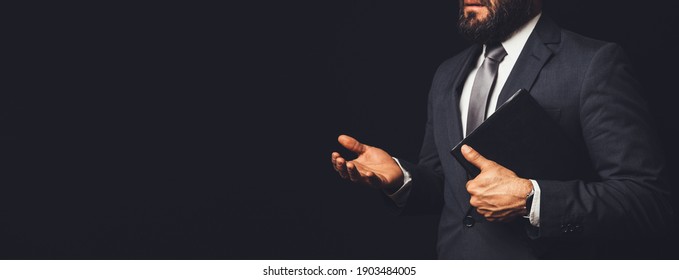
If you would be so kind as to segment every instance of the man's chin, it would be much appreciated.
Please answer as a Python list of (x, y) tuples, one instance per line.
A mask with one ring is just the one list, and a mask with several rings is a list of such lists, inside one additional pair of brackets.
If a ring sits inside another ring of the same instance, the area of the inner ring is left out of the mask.
[(468, 18), (464, 24), (465, 28), (472, 29), (476, 29), (483, 25), (486, 22), (477, 18), (470, 18), (469, 20)]

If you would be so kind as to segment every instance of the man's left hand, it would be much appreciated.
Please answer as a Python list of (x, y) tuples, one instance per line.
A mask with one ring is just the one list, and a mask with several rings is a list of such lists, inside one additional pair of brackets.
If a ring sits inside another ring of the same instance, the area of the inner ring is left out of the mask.
[(530, 180), (518, 177), (514, 172), (495, 162), (487, 159), (471, 147), (464, 145), (461, 150), (464, 157), (471, 163), (480, 169), (480, 174), (475, 178), (467, 182), (466, 187), (471, 196), (470, 200), (470, 204), (476, 208), (478, 212), (491, 222), (497, 221), (506, 222), (510, 221), (520, 216), (526, 215), (526, 199), (528, 194), (532, 191), (533, 187)]

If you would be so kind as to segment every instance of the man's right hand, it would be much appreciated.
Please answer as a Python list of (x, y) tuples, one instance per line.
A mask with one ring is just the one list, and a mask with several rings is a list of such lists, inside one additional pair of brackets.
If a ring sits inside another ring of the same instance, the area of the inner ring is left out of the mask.
[(404, 177), (402, 170), (398, 164), (388, 153), (381, 149), (364, 144), (349, 136), (341, 134), (338, 138), (338, 142), (347, 149), (357, 154), (357, 158), (348, 162), (337, 152), (332, 152), (332, 163), (334, 168), (342, 178), (365, 185), (381, 189), (392, 189), (401, 187), (403, 185)]

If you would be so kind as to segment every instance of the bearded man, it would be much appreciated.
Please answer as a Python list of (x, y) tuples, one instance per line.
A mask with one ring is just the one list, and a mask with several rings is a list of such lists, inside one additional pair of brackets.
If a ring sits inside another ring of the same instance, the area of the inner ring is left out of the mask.
[[(332, 165), (342, 178), (382, 190), (396, 208), (403, 214), (440, 213), (437, 252), (441, 259), (520, 259), (553, 258), (563, 259), (611, 257), (601, 250), (616, 240), (650, 237), (663, 232), (671, 225), (672, 209), (669, 199), (669, 186), (663, 176), (665, 165), (656, 135), (638, 83), (631, 72), (630, 63), (618, 45), (592, 39), (561, 29), (542, 12), (542, 0), (465, 0), (460, 2), (459, 31), (475, 44), (442, 63), (435, 74), (428, 99), (428, 115), (419, 163), (413, 164), (393, 157), (382, 149), (364, 144), (349, 136), (342, 135), (337, 139), (344, 147), (358, 155), (349, 161), (336, 152), (332, 153)], [(526, 89), (560, 126), (586, 160), (582, 163), (593, 175), (578, 180), (560, 181), (518, 177), (514, 172), (486, 158), (467, 145), (462, 148), (463, 156), (482, 171), (476, 178), (469, 178), (463, 167), (450, 154), (451, 149), (520, 88)]]

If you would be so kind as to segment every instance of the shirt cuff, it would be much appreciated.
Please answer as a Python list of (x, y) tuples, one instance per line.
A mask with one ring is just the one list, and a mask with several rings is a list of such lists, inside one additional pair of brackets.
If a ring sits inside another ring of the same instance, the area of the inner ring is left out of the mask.
[(401, 207), (405, 206), (406, 203), (409, 196), (412, 179), (410, 173), (406, 170), (402, 166), (397, 158), (393, 158), (402, 170), (404, 177), (404, 183), (397, 191), (390, 194), (385, 189), (384, 193), (391, 199), (395, 202), (396, 206)]
[(540, 223), (540, 189), (539, 185), (537, 181), (530, 179), (532, 180), (530, 180), (533, 186), (533, 197), (531, 206), (531, 210), (528, 216), (529, 221), (532, 226), (539, 227)]

